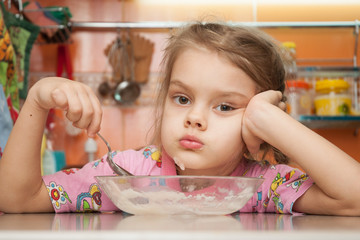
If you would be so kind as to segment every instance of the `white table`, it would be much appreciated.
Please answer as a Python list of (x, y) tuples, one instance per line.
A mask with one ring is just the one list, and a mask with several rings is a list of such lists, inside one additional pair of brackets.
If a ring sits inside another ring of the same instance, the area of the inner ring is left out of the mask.
[(63, 240), (74, 239), (152, 239), (156, 240), (167, 239), (205, 239), (209, 240), (214, 239), (285, 239), (290, 240), (322, 239), (331, 240), (360, 239), (360, 217), (346, 217), (299, 215), (253, 214), (237, 214), (229, 216), (131, 216), (120, 213), (103, 213), (99, 214), (91, 213), (77, 214), (6, 214), (0, 215), (0, 239), (59, 239)]

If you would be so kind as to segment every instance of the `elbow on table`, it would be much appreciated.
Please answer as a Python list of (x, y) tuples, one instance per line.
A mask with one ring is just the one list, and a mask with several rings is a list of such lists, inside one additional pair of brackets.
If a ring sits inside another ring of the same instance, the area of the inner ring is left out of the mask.
[(43, 186), (40, 190), (31, 196), (22, 194), (7, 193), (6, 191), (1, 192), (0, 197), (0, 212), (9, 213), (36, 213), (55, 212), (51, 202), (47, 189)]

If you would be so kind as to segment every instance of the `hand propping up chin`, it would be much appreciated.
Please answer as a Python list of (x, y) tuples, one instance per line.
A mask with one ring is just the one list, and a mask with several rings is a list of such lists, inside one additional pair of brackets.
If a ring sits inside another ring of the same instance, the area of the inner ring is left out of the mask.
[(255, 154), (260, 151), (260, 146), (265, 140), (266, 142), (267, 132), (271, 127), (271, 123), (275, 118), (272, 117), (280, 112), (284, 111), (286, 107), (285, 103), (281, 101), (282, 99), (282, 93), (278, 91), (268, 90), (257, 94), (250, 100), (245, 110), (242, 125), (242, 137), (244, 142), (249, 150), (250, 154)]
[(97, 97), (90, 87), (82, 83), (62, 78), (54, 77), (46, 78), (39, 81), (30, 89), (27, 101), (32, 101), (36, 107), (46, 111), (52, 108), (60, 108), (66, 112), (66, 116), (73, 124), (76, 127), (87, 130), (89, 136), (94, 136), (94, 134), (100, 130), (100, 126), (102, 115), (102, 111), (100, 103)]

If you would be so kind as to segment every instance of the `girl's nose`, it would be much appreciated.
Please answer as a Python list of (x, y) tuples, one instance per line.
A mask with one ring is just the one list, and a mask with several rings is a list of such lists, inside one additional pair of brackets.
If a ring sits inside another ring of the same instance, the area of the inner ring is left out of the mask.
[(206, 117), (200, 114), (201, 113), (196, 113), (192, 111), (187, 116), (184, 123), (185, 127), (191, 127), (196, 128), (200, 130), (206, 130), (207, 126), (207, 122), (205, 118)]

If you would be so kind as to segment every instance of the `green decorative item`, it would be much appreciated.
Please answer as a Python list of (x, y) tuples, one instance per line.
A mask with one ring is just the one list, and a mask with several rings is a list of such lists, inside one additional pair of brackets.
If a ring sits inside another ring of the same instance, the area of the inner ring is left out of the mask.
[(30, 56), (32, 47), (40, 31), (40, 27), (37, 26), (25, 20), (22, 20), (18, 18), (13, 14), (7, 11), (3, 3), (0, 1), (4, 22), (9, 32), (10, 36), (10, 40), (12, 44), (15, 53), (16, 59), (15, 69), (17, 76), (17, 85), (19, 89), (19, 94), (20, 98), (25, 99), (27, 95), (28, 87), (28, 76), (30, 60)]
[(16, 66), (16, 58), (12, 44), (11, 45), (10, 34), (4, 22), (3, 15), (0, 10), (0, 83), (3, 87), (5, 97), (10, 113), (10, 115), (14, 123), (16, 121), (19, 111), (19, 91), (18, 87), (17, 74), (15, 70)]

